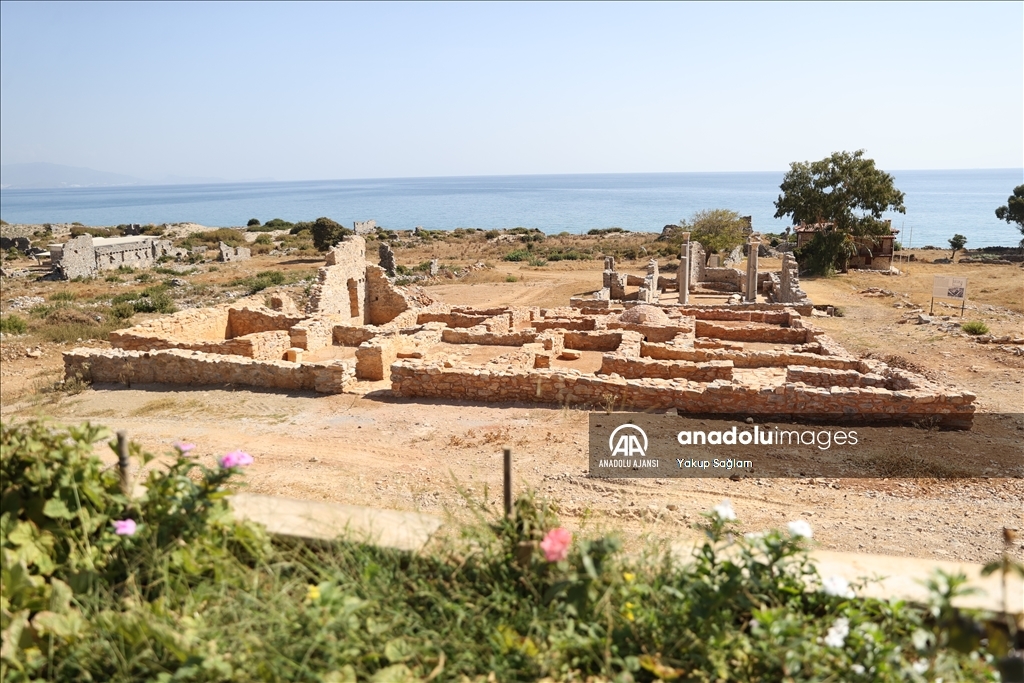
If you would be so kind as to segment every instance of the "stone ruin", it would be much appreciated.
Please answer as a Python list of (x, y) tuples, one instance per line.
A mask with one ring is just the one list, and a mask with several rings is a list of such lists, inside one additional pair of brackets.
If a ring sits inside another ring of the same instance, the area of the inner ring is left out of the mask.
[[(665, 291), (651, 285), (660, 279), (656, 267), (635, 281), (615, 273), (610, 285), (639, 288), (599, 307), (461, 307), (433, 301), (419, 290), (394, 286), (380, 266), (365, 263), (365, 240), (352, 235), (329, 252), (312, 290), (308, 308), (302, 312), (284, 295), (275, 296), (272, 309), (242, 303), (176, 313), (110, 334), (111, 350), (77, 349), (64, 354), (66, 376), (82, 375), (100, 383), (153, 383), (250, 386), (332, 393), (388, 390), (396, 397), (485, 402), (529, 402), (624, 410), (671, 410), (699, 414), (878, 416), (899, 420), (931, 415), (937, 423), (960, 427), (971, 425), (975, 395), (940, 385), (921, 375), (874, 360), (856, 358), (808, 322), (800, 306), (762, 301), (707, 305), (661, 300)], [(778, 288), (794, 288), (793, 279), (780, 276)], [(699, 250), (690, 248), (685, 258), (698, 260)]]
[(355, 221), (353, 225), (355, 234), (360, 236), (375, 232), (377, 226), (374, 220), (370, 220), (366, 221)]
[(632, 302), (645, 303), (661, 303), (675, 301), (682, 305), (689, 305), (692, 295), (710, 299), (707, 303), (734, 305), (757, 302), (789, 304), (805, 315), (811, 315), (812, 304), (800, 287), (796, 261), (791, 254), (784, 254), (782, 266), (779, 272), (762, 271), (757, 268), (761, 244), (756, 234), (748, 236), (746, 264), (743, 270), (729, 266), (719, 267), (707, 265), (706, 252), (700, 243), (689, 239), (689, 233), (683, 233), (684, 242), (680, 250), (679, 263), (675, 275), (660, 276), (656, 260), (649, 260), (645, 277), (617, 272), (614, 257), (605, 257), (602, 288), (590, 294), (571, 299), (570, 306), (588, 310), (601, 310), (614, 305)]
[(56, 276), (62, 279), (71, 279), (79, 277), (94, 277), (101, 271), (116, 269), (122, 266), (141, 268), (151, 267), (162, 256), (182, 256), (188, 253), (184, 250), (173, 247), (172, 242), (151, 236), (135, 236), (104, 238), (95, 238), (87, 233), (73, 238), (62, 244), (49, 244), (50, 262)]
[(251, 249), (248, 247), (232, 247), (222, 242), (218, 242), (218, 261), (223, 262), (228, 262), (244, 260), (251, 258)]

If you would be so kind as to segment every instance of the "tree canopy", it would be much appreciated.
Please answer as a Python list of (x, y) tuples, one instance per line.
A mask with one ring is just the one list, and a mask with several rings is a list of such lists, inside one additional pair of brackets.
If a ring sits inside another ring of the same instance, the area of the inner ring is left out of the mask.
[(964, 235), (956, 234), (948, 240), (951, 250), (952, 250), (951, 259), (955, 258), (956, 252), (964, 248), (967, 242), (967, 238)]
[(712, 254), (724, 251), (730, 251), (735, 247), (741, 245), (750, 226), (747, 220), (734, 211), (723, 209), (709, 209), (695, 212), (689, 220), (684, 219), (679, 222), (683, 231), (690, 231), (692, 240), (700, 242), (705, 249), (707, 258)]
[(905, 213), (904, 194), (895, 187), (892, 176), (877, 168), (873, 160), (864, 158), (864, 149), (853, 152), (836, 152), (821, 161), (792, 163), (780, 186), (781, 193), (776, 201), (776, 218), (791, 217), (794, 223), (823, 224), (821, 230), (805, 248), (809, 270), (823, 274), (845, 266), (850, 256), (857, 252), (852, 238), (888, 233), (888, 226), (880, 219), (886, 211)]
[[(1016, 223), (1023, 236), (1024, 234), (1024, 185), (1019, 185), (1015, 187), (1012, 195), (1008, 197), (1007, 204), (999, 207), (995, 210), (995, 214), (998, 219), (1004, 220), (1008, 223)], [(1021, 246), (1024, 247), (1024, 239), (1021, 239)]]
[(340, 242), (345, 236), (353, 234), (353, 231), (349, 230), (330, 218), (324, 217), (320, 217), (315, 220), (311, 226), (311, 231), (315, 248), (320, 251), (327, 251)]

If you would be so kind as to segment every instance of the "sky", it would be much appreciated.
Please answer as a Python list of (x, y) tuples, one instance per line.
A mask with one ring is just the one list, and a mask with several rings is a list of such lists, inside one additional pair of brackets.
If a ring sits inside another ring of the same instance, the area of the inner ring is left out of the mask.
[(400, 4), (4, 3), (0, 3), (0, 163), (51, 162), (149, 178), (169, 175), (281, 180), (534, 174), (785, 170), (792, 161), (823, 158), (834, 151), (864, 148), (882, 169), (1020, 168), (1024, 160), (1024, 2), (952, 4), (640, 4)]

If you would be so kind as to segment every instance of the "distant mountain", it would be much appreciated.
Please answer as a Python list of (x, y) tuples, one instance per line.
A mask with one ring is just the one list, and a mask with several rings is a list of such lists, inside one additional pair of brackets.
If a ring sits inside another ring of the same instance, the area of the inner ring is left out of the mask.
[(39, 162), (41, 163), (25, 163), (7, 164), (0, 166), (0, 185), (5, 189), (18, 189), (100, 186), (146, 184), (145, 180), (128, 175), (99, 171), (94, 169)]
[(40, 162), (8, 164), (0, 166), (0, 186), (4, 189), (31, 189), (139, 185), (163, 185), (208, 184), (229, 182), (222, 178), (168, 175), (158, 178), (143, 178), (85, 168)]

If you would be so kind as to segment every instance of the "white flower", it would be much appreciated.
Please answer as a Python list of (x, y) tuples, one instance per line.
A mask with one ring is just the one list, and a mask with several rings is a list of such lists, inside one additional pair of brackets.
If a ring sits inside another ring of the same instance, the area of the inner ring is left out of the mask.
[(758, 628), (760, 625), (759, 621), (755, 618), (753, 618), (749, 623), (750, 628), (753, 629)]
[(824, 639), (824, 644), (833, 648), (841, 648), (845, 645), (845, 640), (849, 633), (849, 620), (844, 617), (836, 620), (832, 627), (830, 627), (827, 634)]
[(749, 532), (744, 535), (745, 539), (752, 542), (759, 540), (765, 537), (765, 532)]
[(849, 582), (844, 578), (838, 575), (825, 578), (822, 581), (822, 589), (825, 594), (830, 596), (846, 598), (854, 598), (855, 594), (851, 588)]
[(712, 509), (713, 514), (723, 521), (733, 521), (737, 519), (736, 515), (731, 505), (730, 500), (726, 499)]
[(927, 672), (930, 667), (928, 660), (923, 659), (919, 659), (912, 664), (912, 669), (917, 673), (922, 675)]
[(859, 664), (854, 664), (850, 666), (852, 672), (858, 675), (862, 675), (866, 672), (865, 667)]
[(812, 529), (808, 522), (801, 520), (789, 522), (788, 527), (790, 534), (796, 537), (802, 537), (811, 538), (813, 534)]

